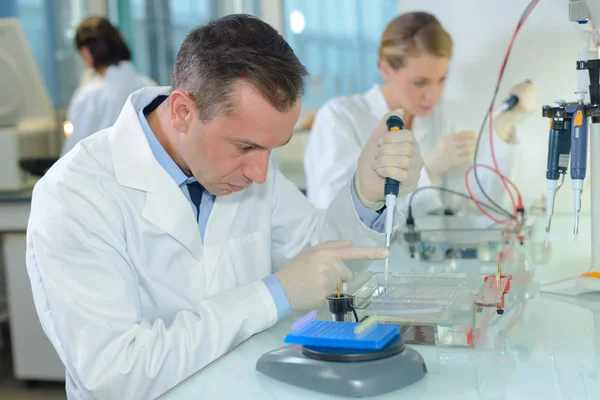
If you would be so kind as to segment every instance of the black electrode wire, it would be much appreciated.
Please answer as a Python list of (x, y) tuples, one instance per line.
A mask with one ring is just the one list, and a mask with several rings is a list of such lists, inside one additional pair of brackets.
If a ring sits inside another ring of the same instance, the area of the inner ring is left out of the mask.
[[(443, 187), (433, 186), (424, 186), (416, 189), (411, 195), (409, 200), (408, 213), (412, 218), (412, 204), (414, 196), (419, 192), (427, 189), (436, 190), (443, 192), (445, 192), (459, 196), (470, 200), (471, 199), (469, 195), (462, 193), (449, 189)], [(499, 214), (501, 210), (499, 210), (491, 205), (486, 203), (480, 202), (480, 205), (488, 209)]]
[(352, 308), (352, 311), (354, 315), (356, 322), (360, 322), (357, 314), (354, 308)]
[[(502, 65), (500, 75), (497, 83), (494, 92), (490, 105), (486, 110), (484, 118), (479, 131), (474, 154), (473, 167), (476, 182), (481, 192), (489, 202), (504, 214), (513, 220), (517, 217), (513, 213), (508, 211), (497, 203), (485, 192), (478, 175), (477, 159), (478, 151), (481, 140), (489, 115), (490, 110), (492, 110), (501, 84), (504, 73), (504, 70), (510, 55), (512, 49), (509, 49)], [(519, 31), (524, 21), (530, 12), (539, 0), (532, 0), (523, 13), (519, 21), (514, 36)], [(502, 177), (500, 177), (501, 181)]]

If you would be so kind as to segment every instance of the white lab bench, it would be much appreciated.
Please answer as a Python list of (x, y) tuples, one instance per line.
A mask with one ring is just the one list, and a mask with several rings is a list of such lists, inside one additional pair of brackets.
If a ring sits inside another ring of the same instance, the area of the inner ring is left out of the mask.
[[(600, 296), (597, 296), (598, 311), (594, 314), (587, 309), (542, 297), (537, 290), (540, 285), (586, 272), (591, 261), (589, 216), (584, 216), (578, 242), (573, 241), (571, 215), (556, 216), (552, 225), (552, 255), (549, 264), (535, 266), (532, 280), (527, 286), (525, 300), (496, 319), (496, 326), (490, 332), (486, 343), (473, 349), (453, 349), (428, 346), (411, 346), (424, 357), (428, 370), (426, 377), (412, 386), (378, 397), (382, 399), (544, 399), (600, 399)], [(227, 398), (288, 400), (309, 398), (314, 400), (336, 398), (285, 384), (254, 371), (256, 362), (263, 353), (284, 346), (283, 340), (294, 320), (303, 314), (297, 314), (266, 331), (256, 335), (165, 394), (162, 398), (170, 400), (183, 399)], [(394, 265), (404, 262), (397, 253), (390, 261)]]
[(29, 381), (43, 380), (54, 381), (63, 381), (65, 377), (65, 369), (54, 349), (42, 330), (34, 305), (29, 278), (27, 273), (25, 256), (26, 250), (26, 228), (30, 210), (31, 196), (31, 190), (18, 193), (0, 193), (0, 242), (2, 246), (2, 262), (6, 283), (8, 311), (8, 316), (10, 327), (14, 375), (18, 379)]

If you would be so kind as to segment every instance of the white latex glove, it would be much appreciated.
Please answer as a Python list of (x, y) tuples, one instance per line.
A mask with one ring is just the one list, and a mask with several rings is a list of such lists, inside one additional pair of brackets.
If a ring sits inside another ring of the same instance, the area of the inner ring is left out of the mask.
[(515, 95), (519, 98), (519, 102), (510, 110), (498, 116), (494, 121), (494, 126), (496, 134), (504, 141), (508, 143), (512, 143), (516, 132), (516, 125), (522, 121), (526, 115), (535, 109), (537, 105), (537, 95), (535, 87), (532, 83), (525, 82), (516, 85), (510, 90), (510, 95)]
[(335, 292), (337, 282), (347, 282), (352, 276), (352, 272), (344, 265), (343, 261), (360, 260), (372, 260), (385, 259), (390, 254), (386, 248), (362, 247), (352, 247), (352, 241), (329, 241), (307, 249), (302, 252), (292, 260), (281, 270), (276, 273), (293, 310), (300, 310), (313, 308), (321, 306), (326, 300), (327, 296)]
[(425, 157), (425, 165), (431, 181), (434, 181), (442, 175), (451, 170), (472, 161), (476, 145), (477, 137), (475, 132), (471, 131), (462, 131), (455, 134), (444, 136), (439, 140), (437, 144)]
[(373, 210), (380, 210), (385, 203), (384, 186), (385, 178), (391, 178), (400, 182), (398, 197), (412, 192), (417, 188), (422, 168), (424, 164), (419, 145), (411, 131), (405, 130), (389, 132), (386, 125), (387, 118), (393, 115), (403, 117), (403, 110), (396, 110), (385, 115), (377, 127), (372, 133), (359, 158), (354, 182), (356, 194), (363, 205)]

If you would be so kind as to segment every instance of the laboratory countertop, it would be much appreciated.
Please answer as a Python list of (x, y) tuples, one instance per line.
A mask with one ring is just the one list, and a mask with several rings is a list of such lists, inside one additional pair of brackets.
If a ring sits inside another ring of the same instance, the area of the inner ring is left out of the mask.
[[(548, 263), (541, 265), (526, 265), (524, 271), (515, 280), (523, 280), (521, 301), (517, 302), (502, 316), (497, 318), (486, 338), (474, 348), (444, 348), (414, 345), (410, 346), (422, 355), (428, 368), (426, 377), (411, 386), (377, 397), (386, 399), (600, 399), (600, 295), (595, 313), (584, 307), (551, 299), (539, 293), (539, 286), (588, 271), (591, 262), (590, 217), (584, 215), (578, 241), (574, 241), (572, 234), (572, 215), (556, 216), (553, 222), (551, 256)], [(286, 384), (261, 374), (254, 369), (260, 355), (285, 345), (283, 341), (293, 322), (303, 314), (296, 314), (266, 331), (256, 335), (177, 386), (161, 398), (171, 400), (182, 399), (229, 398), (252, 399), (330, 399), (339, 397), (318, 393)], [(394, 251), (389, 263), (402, 272), (402, 266), (410, 264), (402, 252)], [(543, 232), (537, 232), (534, 237), (543, 240)], [(381, 264), (375, 263), (373, 270), (379, 269)], [(322, 309), (319, 316), (327, 318)], [(408, 269), (419, 268), (414, 263)]]

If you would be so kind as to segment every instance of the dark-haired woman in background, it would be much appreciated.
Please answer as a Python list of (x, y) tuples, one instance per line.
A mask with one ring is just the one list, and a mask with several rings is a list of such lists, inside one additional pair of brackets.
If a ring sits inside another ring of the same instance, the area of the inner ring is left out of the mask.
[(67, 113), (67, 119), (73, 124), (73, 133), (64, 140), (61, 156), (71, 150), (77, 143), (98, 131), (112, 126), (116, 120), (129, 94), (145, 86), (156, 86), (156, 83), (149, 78), (138, 73), (130, 62), (131, 58), (130, 50), (117, 29), (106, 19), (98, 17), (89, 17), (78, 26), (75, 37), (75, 45), (86, 67), (93, 68), (99, 77), (76, 90), (70, 102)]

